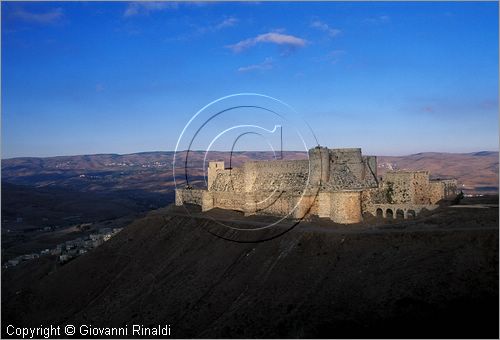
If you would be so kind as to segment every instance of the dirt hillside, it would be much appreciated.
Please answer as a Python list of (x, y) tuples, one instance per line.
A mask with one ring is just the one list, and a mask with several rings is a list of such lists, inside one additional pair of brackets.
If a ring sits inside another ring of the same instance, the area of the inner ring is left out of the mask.
[[(207, 228), (217, 229), (219, 233), (235, 233), (222, 228), (202, 213), (184, 214), (176, 208), (161, 209), (133, 223), (103, 246), (60, 267), (55, 267), (46, 259), (3, 271), (2, 279), (2, 333), (8, 323), (24, 326), (46, 324), (89, 324), (109, 327), (135, 323), (147, 325), (171, 324), (172, 337), (264, 337), (327, 337), (332, 338), (377, 337), (498, 337), (498, 199), (496, 208), (460, 209), (445, 208), (414, 222), (389, 223), (383, 222), (345, 227), (312, 222), (302, 224), (277, 239), (259, 243), (238, 243), (226, 241), (207, 232)], [(252, 222), (234, 213), (227, 213), (228, 219)]]

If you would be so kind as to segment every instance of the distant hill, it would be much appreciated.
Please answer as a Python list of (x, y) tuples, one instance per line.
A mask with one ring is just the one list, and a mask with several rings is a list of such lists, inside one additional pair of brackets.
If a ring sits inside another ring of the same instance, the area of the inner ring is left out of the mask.
[[(8, 183), (2, 183), (2, 193), (8, 193), (2, 197), (2, 220), (14, 220), (18, 217), (25, 216), (29, 216), (22, 221), (26, 223), (32, 222), (36, 223), (37, 220), (48, 219), (50, 214), (50, 225), (58, 224), (63, 225), (65, 220), (78, 220), (84, 215), (83, 221), (102, 219), (111, 219), (126, 215), (141, 210), (145, 210), (146, 207), (139, 207), (125, 195), (119, 200), (115, 196), (100, 194), (100, 195), (55, 187), (46, 187), (36, 188)], [(74, 218), (68, 219), (67, 216), (74, 216)], [(33, 217), (33, 221), (29, 220)]]
[[(29, 186), (56, 186), (69, 187), (81, 191), (101, 191), (106, 192), (125, 189), (159, 193), (171, 193), (174, 186), (172, 171), (173, 152), (144, 152), (124, 155), (112, 154), (105, 154), (40, 158), (23, 158), (3, 159), (2, 164), (2, 181)], [(429, 170), (433, 178), (456, 178), (466, 193), (498, 193), (499, 152), (481, 151), (472, 153), (421, 153), (405, 156), (378, 156), (378, 170), (380, 175), (391, 169), (402, 169)], [(245, 161), (274, 159), (272, 152), (234, 152), (231, 157), (230, 152), (208, 152), (207, 160), (224, 160), (227, 166), (241, 166)], [(192, 168), (188, 173), (196, 179), (201, 179), (203, 175), (202, 166), (205, 153), (201, 151), (190, 151), (188, 167)], [(303, 152), (288, 152), (282, 156), (286, 159), (304, 159), (308, 156)], [(182, 174), (186, 153), (178, 153), (176, 164)]]
[(388, 156), (378, 156), (378, 171), (381, 176), (388, 170), (395, 169), (429, 170), (432, 178), (456, 178), (460, 187), (467, 193), (484, 194), (498, 192), (499, 158), (498, 152), (484, 151), (472, 153), (420, 153), (407, 156), (392, 157)]

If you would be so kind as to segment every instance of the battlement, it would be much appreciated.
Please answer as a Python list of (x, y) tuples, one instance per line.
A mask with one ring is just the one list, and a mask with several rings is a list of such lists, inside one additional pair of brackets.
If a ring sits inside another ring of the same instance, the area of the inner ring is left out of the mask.
[(332, 162), (339, 163), (339, 164), (346, 163), (361, 163), (362, 161), (361, 150), (360, 148), (344, 148), (340, 149), (330, 149), (329, 151), (329, 155)]
[(420, 180), (429, 181), (429, 172), (425, 170), (394, 170), (386, 172), (384, 179), (386, 181), (399, 181)]
[(224, 161), (210, 161), (208, 167), (208, 183), (207, 181), (208, 189), (210, 191), (214, 184), (215, 179), (216, 179), (219, 172), (223, 172), (225, 169), (225, 165)]
[(224, 170), (225, 168), (225, 162), (223, 161), (210, 161), (209, 164), (209, 169), (220, 169)]
[(409, 170), (404, 169), (400, 170), (390, 170), (386, 172), (386, 176), (387, 174), (392, 175), (404, 175), (413, 174), (411, 175), (420, 174), (429, 174), (429, 171), (425, 170)]

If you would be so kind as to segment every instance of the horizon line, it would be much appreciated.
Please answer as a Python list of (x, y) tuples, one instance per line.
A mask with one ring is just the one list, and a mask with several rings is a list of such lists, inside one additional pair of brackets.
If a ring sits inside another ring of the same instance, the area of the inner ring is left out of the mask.
[[(1, 157), (1, 161), (16, 159), (29, 158), (52, 158), (67, 157), (90, 156), (102, 156), (106, 155), (125, 156), (138, 154), (153, 153), (175, 153), (175, 150), (155, 150), (153, 151), (142, 151), (126, 153), (100, 153), (78, 154), (61, 155), (45, 156), (17, 156), (5, 158)], [(371, 154), (369, 155), (380, 157), (403, 157), (422, 154), (438, 153), (439, 154), (473, 154), (483, 152), (499, 153), (499, 150), (477, 150), (479, 151), (461, 152), (431, 151), (423, 151), (414, 153), (406, 154), (389, 155), (377, 154)], [(266, 150), (267, 151), (259, 150), (246, 150), (244, 151), (232, 151), (232, 153), (245, 153), (249, 152), (262, 153), (272, 153), (272, 151)], [(202, 150), (189, 150), (190, 152), (207, 152), (211, 153), (216, 152), (231, 153), (231, 150), (212, 150), (208, 151)], [(283, 150), (284, 153), (306, 153), (306, 151), (298, 150)], [(188, 150), (176, 151), (179, 153), (187, 152)]]

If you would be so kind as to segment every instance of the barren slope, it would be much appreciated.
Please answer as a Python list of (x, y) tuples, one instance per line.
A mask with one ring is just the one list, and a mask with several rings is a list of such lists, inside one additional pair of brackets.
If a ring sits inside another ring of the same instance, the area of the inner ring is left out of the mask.
[[(281, 237), (268, 242), (243, 244), (225, 241), (206, 232), (205, 228), (220, 228), (203, 214), (183, 216), (181, 210), (172, 208), (157, 211), (134, 223), (101, 247), (45, 275), (22, 266), (2, 273), (2, 322), (23, 325), (81, 323), (104, 326), (171, 324), (173, 337), (475, 337), (498, 337), (498, 208), (474, 209), (444, 209), (412, 223), (322, 227), (321, 223), (303, 224)], [(228, 213), (227, 218), (252, 223), (234, 213)], [(37, 276), (42, 278), (32, 285), (25, 283)]]

